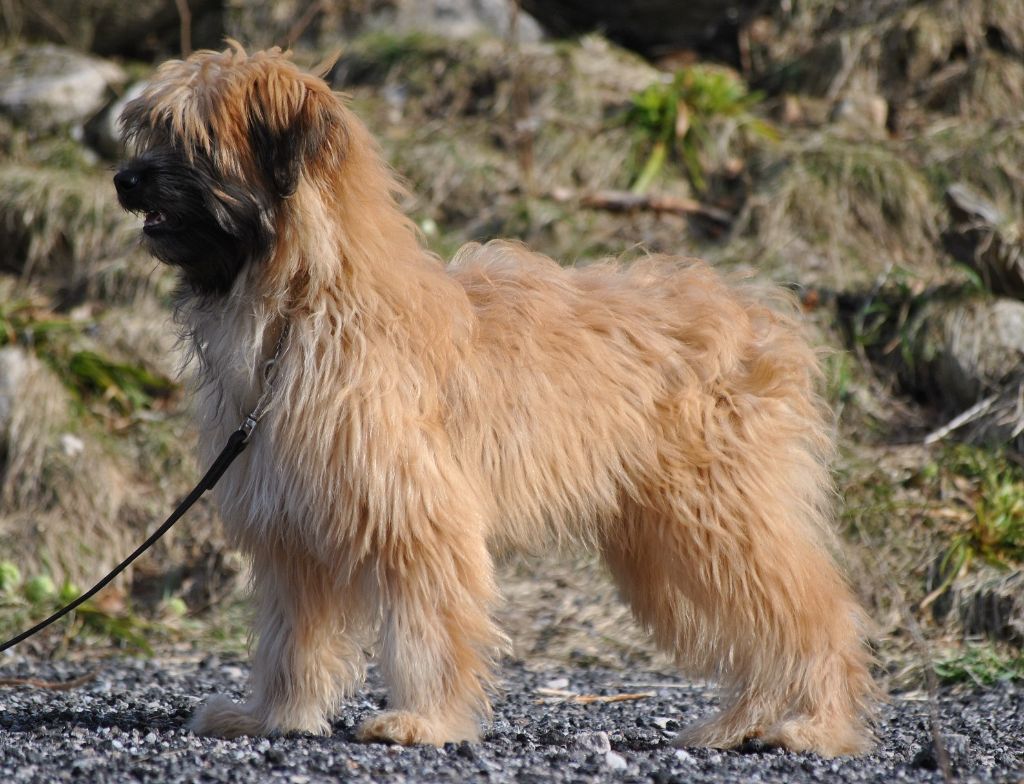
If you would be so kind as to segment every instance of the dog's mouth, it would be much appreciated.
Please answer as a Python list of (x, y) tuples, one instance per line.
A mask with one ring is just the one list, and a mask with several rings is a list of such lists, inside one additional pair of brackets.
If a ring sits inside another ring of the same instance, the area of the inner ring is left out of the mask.
[(144, 230), (150, 230), (166, 226), (168, 223), (167, 215), (163, 212), (158, 210), (148, 210), (144, 212), (144, 221), (143, 226)]
[(169, 231), (178, 227), (178, 222), (171, 216), (167, 213), (161, 210), (153, 209), (138, 210), (143, 216), (143, 231), (148, 235), (158, 234), (165, 231)]

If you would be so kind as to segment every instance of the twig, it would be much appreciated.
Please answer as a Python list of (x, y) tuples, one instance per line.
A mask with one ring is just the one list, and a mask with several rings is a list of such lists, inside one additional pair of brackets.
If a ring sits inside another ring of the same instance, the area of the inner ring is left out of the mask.
[(63, 21), (60, 16), (45, 8), (39, 4), (35, 4), (33, 10), (45, 24), (49, 25), (51, 29), (59, 35), (65, 45), (71, 45), (74, 39), (74, 35), (70, 28)]
[(842, 57), (842, 63), (840, 69), (832, 80), (826, 92), (826, 97), (829, 102), (835, 101), (848, 82), (855, 69), (859, 63), (864, 49), (870, 38), (870, 34), (865, 31), (848, 36), (850, 37), (841, 36), (839, 40)]
[[(925, 666), (925, 681), (928, 699), (930, 730), (937, 763), (945, 783), (950, 784), (955, 780), (952, 773), (949, 756), (940, 726), (938, 707), (938, 687), (930, 647), (925, 639), (915, 618), (905, 603), (899, 600), (898, 605), (912, 640), (917, 647)], [(897, 595), (896, 587), (892, 586), (893, 596)]]
[(313, 21), (317, 14), (325, 11), (325, 0), (314, 0), (307, 8), (300, 18), (295, 22), (286, 35), (282, 48), (286, 49), (290, 49)]
[(925, 438), (923, 444), (928, 445), (936, 443), (957, 429), (973, 421), (986, 413), (998, 399), (998, 394), (993, 394), (970, 407), (941, 427), (928, 434)]
[(0, 687), (12, 687), (25, 686), (56, 691), (64, 691), (77, 688), (95, 679), (99, 671), (93, 670), (86, 674), (68, 681), (49, 681), (33, 678), (0, 678)]
[(520, 8), (519, 0), (513, 0), (509, 6), (509, 15), (504, 44), (505, 52), (510, 64), (511, 93), (509, 99), (509, 118), (511, 122), (510, 134), (517, 161), (517, 165), (527, 193), (532, 195), (534, 188), (534, 152), (535, 122), (531, 115), (531, 106), (529, 84), (525, 74), (524, 59), (518, 39)]
[(185, 58), (189, 57), (192, 52), (191, 39), (191, 12), (188, 5), (188, 0), (175, 0), (176, 5), (180, 21), (180, 46), (182, 57)]
[(734, 216), (724, 210), (692, 199), (652, 194), (640, 194), (629, 191), (609, 190), (602, 190), (589, 193), (579, 194), (568, 188), (555, 188), (548, 195), (556, 202), (566, 202), (576, 199), (581, 206), (615, 212), (628, 212), (642, 210), (687, 216), (692, 215), (700, 215), (724, 226), (731, 225)]
[(535, 691), (543, 698), (536, 701), (539, 705), (555, 700), (567, 701), (577, 704), (610, 703), (643, 699), (655, 696), (655, 692), (649, 692), (629, 693), (610, 695), (580, 694), (562, 689), (539, 688)]

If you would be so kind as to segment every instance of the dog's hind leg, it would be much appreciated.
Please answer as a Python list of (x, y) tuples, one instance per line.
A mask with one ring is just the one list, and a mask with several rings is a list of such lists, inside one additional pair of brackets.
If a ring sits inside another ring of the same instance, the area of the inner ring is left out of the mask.
[(604, 552), (610, 568), (639, 621), (652, 631), (660, 647), (673, 654), (687, 671), (722, 681), (722, 712), (680, 734), (679, 744), (733, 747), (752, 737), (795, 750), (811, 750), (828, 755), (862, 752), (871, 741), (864, 720), (873, 687), (867, 666), (870, 658), (863, 642), (863, 614), (820, 541), (785, 518), (785, 507), (773, 508), (773, 498), (732, 505), (729, 500), (741, 497), (715, 484), (730, 480), (707, 471), (695, 491), (664, 498), (663, 506), (631, 510), (606, 537)]
[(277, 550), (257, 555), (253, 564), (253, 590), (256, 603), (256, 645), (252, 663), (251, 696), (245, 703), (237, 703), (226, 697), (215, 697), (198, 710), (189, 726), (196, 734), (229, 737), (297, 731), (329, 735), (329, 719), (347, 690), (362, 677), (363, 665), (359, 618), (342, 616), (343, 608), (339, 590), (326, 568), (307, 557), (289, 556)]
[(391, 541), (386, 554), (381, 554), (380, 581), (383, 621), (379, 650), (380, 664), (389, 692), (389, 710), (365, 719), (356, 732), (362, 741), (382, 740), (404, 744), (442, 744), (449, 741), (474, 740), (479, 736), (481, 719), (489, 712), (488, 692), (494, 655), (504, 644), (504, 638), (492, 621), (489, 612), (495, 596), (492, 565), (480, 529), (447, 527), (423, 523), (407, 541)]

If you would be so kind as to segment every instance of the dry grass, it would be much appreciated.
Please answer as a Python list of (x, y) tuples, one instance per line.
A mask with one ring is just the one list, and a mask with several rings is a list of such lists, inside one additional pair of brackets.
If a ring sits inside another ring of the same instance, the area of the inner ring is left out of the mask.
[[(837, 290), (866, 285), (895, 264), (906, 266), (919, 274), (937, 270), (936, 240), (940, 206), (924, 175), (899, 152), (880, 143), (846, 139), (842, 134), (825, 131), (806, 138), (793, 138), (766, 153), (761, 177), (734, 232), (751, 240), (758, 257), (777, 260), (787, 279), (813, 282)], [(813, 254), (819, 257), (808, 281), (805, 256)], [(789, 251), (795, 242), (811, 251), (802, 254)]]
[(0, 256), (0, 266), (28, 281), (47, 281), (72, 302), (88, 298), (129, 301), (160, 283), (163, 276), (154, 275), (155, 263), (146, 262), (138, 251), (137, 219), (125, 214), (118, 205), (107, 175), (71, 170), (0, 163)]

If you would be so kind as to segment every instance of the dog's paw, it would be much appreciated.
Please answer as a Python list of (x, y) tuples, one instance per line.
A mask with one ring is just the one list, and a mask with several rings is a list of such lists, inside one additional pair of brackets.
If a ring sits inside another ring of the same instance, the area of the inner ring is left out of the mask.
[(702, 747), (725, 749), (736, 748), (748, 741), (759, 736), (758, 731), (747, 728), (730, 726), (718, 721), (704, 721), (685, 728), (675, 736), (672, 742), (674, 746), (679, 748)]
[(263, 736), (296, 732), (318, 735), (329, 735), (332, 729), (321, 712), (306, 708), (302, 709), (283, 710), (280, 706), (270, 708), (249, 702), (239, 703), (223, 696), (215, 696), (195, 712), (187, 727), (197, 735), (230, 738), (242, 736)]
[(872, 745), (872, 736), (859, 722), (844, 716), (837, 716), (828, 721), (806, 717), (779, 722), (766, 730), (763, 738), (766, 742), (795, 751), (813, 751), (823, 756), (830, 757), (861, 754), (869, 751)]
[(188, 724), (188, 728), (196, 735), (229, 738), (250, 735), (256, 736), (269, 734), (264, 721), (259, 718), (243, 703), (238, 703), (224, 696), (215, 696), (197, 710)]
[(440, 746), (447, 742), (456, 742), (464, 740), (476, 740), (478, 733), (474, 731), (460, 731), (452, 728), (442, 721), (431, 719), (422, 715), (406, 711), (386, 711), (363, 720), (356, 730), (356, 738), (362, 742), (388, 742), (404, 745), (428, 744)]

